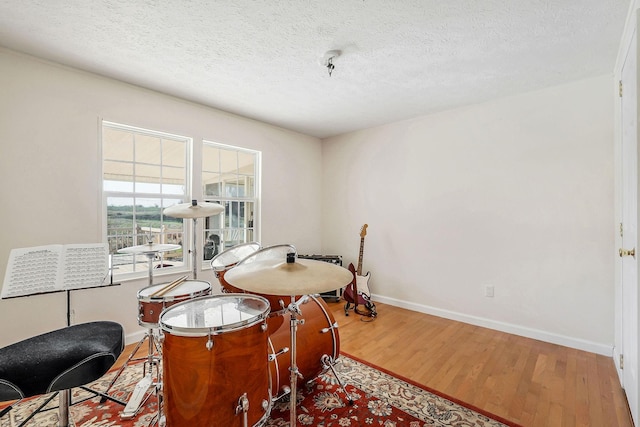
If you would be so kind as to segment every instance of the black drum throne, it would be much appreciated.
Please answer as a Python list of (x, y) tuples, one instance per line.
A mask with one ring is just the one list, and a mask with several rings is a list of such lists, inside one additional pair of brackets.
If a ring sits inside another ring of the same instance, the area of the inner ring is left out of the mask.
[[(97, 321), (70, 326), (32, 337), (0, 349), (0, 402), (17, 400), (56, 392), (46, 398), (44, 403), (18, 425), (22, 427), (58, 395), (60, 401), (58, 426), (65, 427), (69, 426), (69, 407), (71, 403), (71, 389), (78, 387), (124, 405), (125, 404), (103, 393), (90, 389), (85, 385), (100, 378), (112, 367), (124, 348), (124, 337), (122, 325), (108, 321)], [(0, 411), (0, 418), (10, 412), (15, 403)]]

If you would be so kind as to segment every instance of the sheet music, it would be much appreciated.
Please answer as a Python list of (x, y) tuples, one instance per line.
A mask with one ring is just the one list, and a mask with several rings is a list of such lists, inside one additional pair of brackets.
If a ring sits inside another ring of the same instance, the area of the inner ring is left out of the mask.
[(106, 279), (108, 275), (108, 248), (106, 243), (103, 244), (68, 245), (64, 247), (64, 267), (62, 289), (74, 289), (100, 286)]
[(108, 247), (106, 243), (96, 244), (54, 245), (27, 248), (13, 249), (10, 254), (3, 284), (1, 298), (7, 298), (74, 289), (100, 286), (108, 277)]

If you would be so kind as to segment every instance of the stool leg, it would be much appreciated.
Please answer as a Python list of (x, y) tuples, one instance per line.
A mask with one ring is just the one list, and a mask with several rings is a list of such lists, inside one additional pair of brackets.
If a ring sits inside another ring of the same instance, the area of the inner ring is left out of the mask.
[(59, 393), (60, 392), (55, 392), (45, 399), (45, 401), (27, 417), (18, 425), (18, 427), (22, 427), (26, 425), (30, 420), (43, 410), (43, 408), (49, 404)]
[(69, 408), (71, 400), (71, 390), (67, 389), (59, 392), (59, 421), (58, 425), (61, 427), (69, 427)]

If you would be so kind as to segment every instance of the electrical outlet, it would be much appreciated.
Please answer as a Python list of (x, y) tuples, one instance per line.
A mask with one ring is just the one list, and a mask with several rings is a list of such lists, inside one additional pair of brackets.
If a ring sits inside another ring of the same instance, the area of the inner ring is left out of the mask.
[(492, 285), (486, 285), (485, 288), (485, 296), (488, 297), (494, 297), (494, 286)]

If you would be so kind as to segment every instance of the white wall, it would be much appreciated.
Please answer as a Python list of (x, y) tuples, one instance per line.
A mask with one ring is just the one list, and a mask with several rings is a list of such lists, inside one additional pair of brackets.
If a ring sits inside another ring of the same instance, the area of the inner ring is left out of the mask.
[[(363, 272), (372, 271), (371, 286), (376, 300), (609, 355), (614, 341), (613, 314), (614, 221), (613, 216), (613, 76), (605, 76), (330, 138), (323, 141), (323, 253), (342, 253), (346, 262), (357, 262), (360, 226), (369, 223), (365, 244)], [(495, 286), (494, 298), (484, 297), (485, 284)]]
[[(321, 142), (317, 139), (90, 74), (55, 65), (0, 48), (0, 189), (1, 209), (0, 279), (4, 277), (10, 249), (51, 244), (102, 242), (100, 186), (99, 118), (112, 121), (193, 137), (195, 142), (203, 139), (263, 151), (261, 244), (293, 243), (303, 253), (317, 253), (321, 251), (320, 229)], [(66, 304), (64, 292), (13, 299), (0, 300), (0, 346), (65, 325), (66, 321)], [(123, 284), (117, 287), (73, 292), (71, 305), (75, 312), (75, 322), (110, 318), (123, 324), (127, 334), (138, 333), (136, 292), (147, 284), (146, 279)], [(199, 278), (217, 283), (211, 272), (206, 270)]]
[[(357, 261), (360, 226), (368, 222), (363, 268), (372, 272), (371, 286), (378, 300), (418, 310), (607, 354), (613, 342), (613, 260), (615, 255), (613, 222), (613, 93), (610, 75), (340, 136), (323, 141), (87, 73), (80, 72), (0, 49), (0, 156), (2, 244), (0, 248), (0, 278), (4, 276), (10, 249), (48, 244), (101, 241), (98, 127), (99, 118), (263, 151), (262, 244), (294, 243), (301, 253), (343, 254), (346, 263)], [(65, 324), (65, 295), (61, 293), (0, 301), (0, 346)], [(138, 333), (136, 292), (146, 284), (146, 279), (111, 288), (73, 292), (72, 301), (76, 322), (110, 318), (123, 323), (128, 334)], [(483, 297), (484, 285), (495, 285), (495, 298)], [(207, 271), (199, 277), (216, 282)]]

